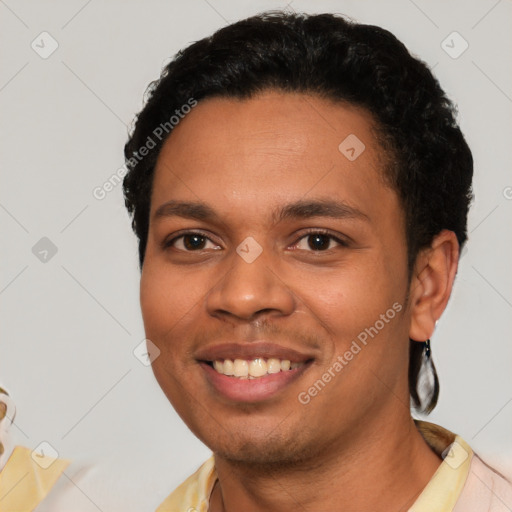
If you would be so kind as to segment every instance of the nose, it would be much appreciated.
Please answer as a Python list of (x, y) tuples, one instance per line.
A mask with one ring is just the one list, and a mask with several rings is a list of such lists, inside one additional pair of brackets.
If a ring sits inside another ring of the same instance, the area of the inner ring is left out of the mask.
[(212, 316), (220, 318), (233, 320), (252, 321), (263, 315), (276, 316), (287, 316), (292, 314), (295, 308), (295, 300), (293, 292), (286, 283), (282, 280), (273, 266), (271, 259), (263, 252), (257, 259), (251, 262), (247, 262), (237, 253), (233, 254), (231, 265), (227, 272), (217, 285), (211, 289), (206, 298), (206, 305), (208, 313)]

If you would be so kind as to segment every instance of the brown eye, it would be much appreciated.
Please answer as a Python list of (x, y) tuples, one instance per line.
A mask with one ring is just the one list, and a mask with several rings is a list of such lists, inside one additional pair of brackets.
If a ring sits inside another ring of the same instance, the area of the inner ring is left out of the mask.
[(338, 246), (346, 247), (347, 243), (331, 234), (315, 231), (302, 236), (296, 244), (296, 248), (300, 250), (318, 252), (330, 250)]
[(206, 242), (206, 237), (196, 234), (189, 234), (183, 236), (183, 244), (187, 250), (203, 249)]
[(164, 243), (163, 247), (166, 249), (170, 247), (185, 252), (191, 252), (209, 249), (220, 249), (220, 247), (212, 242), (209, 237), (201, 233), (189, 232), (176, 237)]
[(328, 249), (331, 241), (332, 237), (322, 234), (314, 234), (312, 235), (308, 235), (307, 240), (308, 238), (308, 246), (313, 250), (324, 250)]

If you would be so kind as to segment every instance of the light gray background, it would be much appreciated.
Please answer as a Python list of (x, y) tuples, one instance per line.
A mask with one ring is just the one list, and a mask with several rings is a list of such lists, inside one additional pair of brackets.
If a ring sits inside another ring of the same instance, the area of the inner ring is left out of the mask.
[[(123, 204), (120, 185), (101, 201), (93, 198), (92, 189), (103, 184), (123, 163), (122, 151), (133, 115), (141, 109), (144, 89), (177, 50), (231, 22), (269, 8), (284, 8), (288, 3), (276, 1), (190, 0), (183, 2), (108, 0), (28, 1), (0, 0), (0, 36), (1, 174), (0, 213), (2, 257), (0, 284), (1, 322), (0, 383), (9, 390), (18, 408), (13, 432), (17, 443), (34, 448), (45, 439), (64, 457), (87, 460), (112, 460), (127, 481), (144, 482), (163, 498), (209, 455), (176, 415), (156, 383), (151, 369), (142, 365), (131, 352), (144, 338), (138, 300), (137, 246)], [(512, 291), (511, 186), (512, 41), (510, 0), (452, 1), (292, 1), (288, 10), (344, 13), (361, 22), (377, 24), (391, 31), (430, 66), (451, 98), (459, 105), (461, 125), (475, 156), (475, 201), (469, 221), (470, 241), (461, 261), (453, 297), (431, 343), (441, 382), (440, 402), (430, 419), (462, 435), (484, 457), (511, 475), (512, 443)], [(60, 44), (50, 58), (42, 59), (30, 45), (45, 30)], [(455, 30), (469, 43), (469, 48), (455, 60), (440, 45)], [(49, 237), (59, 251), (44, 264), (31, 251), (42, 237)]]

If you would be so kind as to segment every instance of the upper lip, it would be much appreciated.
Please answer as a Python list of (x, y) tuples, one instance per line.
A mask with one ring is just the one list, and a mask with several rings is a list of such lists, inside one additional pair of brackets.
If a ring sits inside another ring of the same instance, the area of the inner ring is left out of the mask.
[(293, 349), (267, 342), (255, 342), (257, 341), (243, 344), (233, 343), (225, 343), (202, 348), (196, 354), (196, 360), (212, 362), (211, 361), (227, 359), (243, 359), (250, 360), (258, 358), (275, 358), (283, 360), (289, 360), (292, 362), (305, 362), (313, 358), (312, 356)]

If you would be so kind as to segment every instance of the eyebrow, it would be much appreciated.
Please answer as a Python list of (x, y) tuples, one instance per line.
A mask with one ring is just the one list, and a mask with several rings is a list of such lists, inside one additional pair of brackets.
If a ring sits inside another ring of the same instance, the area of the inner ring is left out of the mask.
[[(325, 199), (318, 199), (314, 200), (300, 200), (275, 209), (272, 213), (272, 219), (274, 224), (290, 219), (306, 219), (312, 217), (325, 217), (337, 219), (347, 218), (364, 220), (368, 221), (369, 217), (364, 213), (358, 209), (342, 201), (337, 201)], [(189, 219), (204, 221), (219, 221), (220, 217), (215, 210), (205, 203), (195, 202), (187, 202), (171, 200), (158, 207), (154, 214), (155, 219), (159, 218), (176, 216)]]
[(342, 201), (338, 201), (325, 199), (318, 199), (316, 200), (301, 200), (288, 204), (274, 212), (272, 217), (275, 223), (290, 219), (306, 219), (312, 217), (327, 217), (337, 219), (350, 218), (352, 219), (369, 220), (368, 216), (358, 209)]

